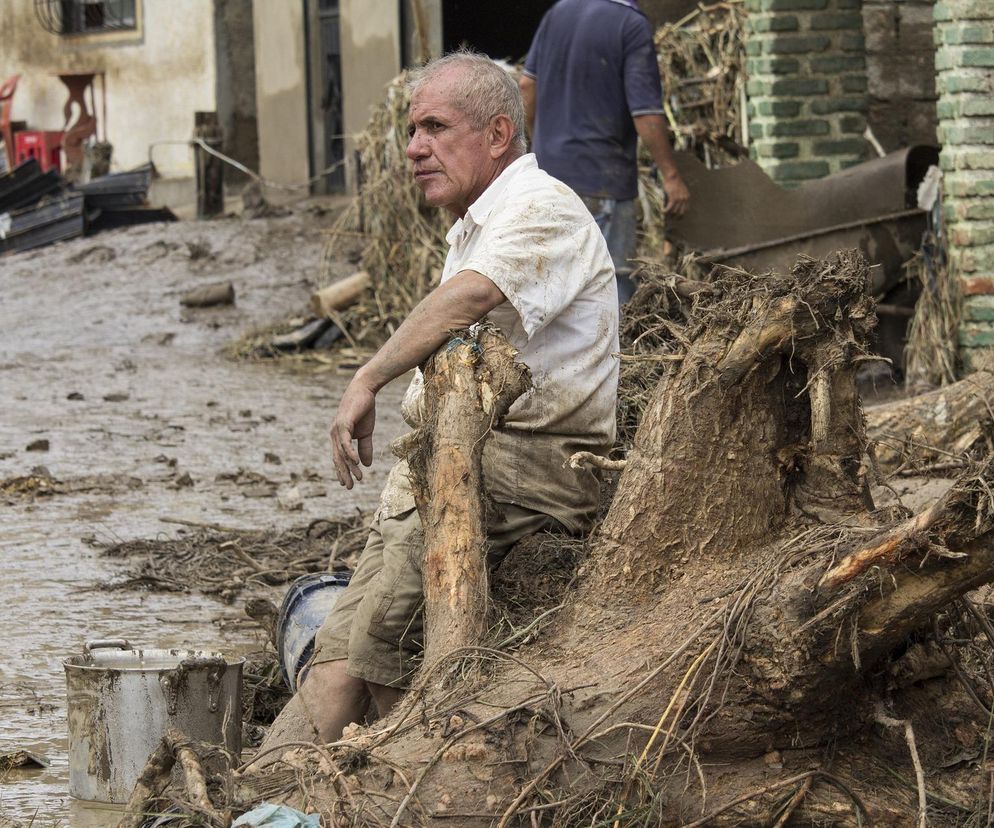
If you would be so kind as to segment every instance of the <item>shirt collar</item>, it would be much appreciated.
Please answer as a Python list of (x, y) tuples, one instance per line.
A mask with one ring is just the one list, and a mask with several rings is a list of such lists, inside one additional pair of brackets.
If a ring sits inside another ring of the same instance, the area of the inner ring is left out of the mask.
[(536, 156), (532, 153), (527, 153), (517, 159), (504, 169), (501, 173), (469, 207), (465, 216), (454, 223), (446, 235), (446, 242), (451, 246), (472, 226), (481, 226), (485, 224), (490, 214), (499, 201), (511, 179), (520, 172), (529, 169), (537, 169)]

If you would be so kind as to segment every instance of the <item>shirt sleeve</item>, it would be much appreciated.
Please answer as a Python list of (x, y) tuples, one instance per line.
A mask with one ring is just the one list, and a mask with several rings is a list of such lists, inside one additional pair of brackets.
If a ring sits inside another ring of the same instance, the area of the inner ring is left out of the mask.
[(505, 205), (490, 215), (485, 228), (486, 240), (462, 266), (460, 270), (472, 270), (490, 279), (502, 292), (518, 314), (525, 333), (529, 339), (539, 332), (573, 302), (597, 271), (598, 240), (602, 242), (602, 236), (590, 216), (559, 209), (553, 204), (534, 200), (522, 199)]
[(542, 46), (548, 12), (542, 19), (533, 39), (530, 47), (522, 70), (523, 74), (534, 79), (538, 77), (539, 62), (541, 58)]
[(624, 36), (625, 51), (623, 68), (626, 102), (631, 115), (662, 114), (662, 88), (651, 26), (646, 18), (639, 16), (635, 17), (625, 29)]

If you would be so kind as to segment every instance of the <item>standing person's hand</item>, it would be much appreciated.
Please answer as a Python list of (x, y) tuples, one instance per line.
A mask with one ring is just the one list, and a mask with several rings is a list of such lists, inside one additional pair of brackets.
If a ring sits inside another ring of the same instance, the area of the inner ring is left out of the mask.
[(681, 176), (676, 172), (663, 176), (663, 187), (667, 197), (665, 213), (676, 217), (684, 215), (687, 210), (690, 199), (690, 193)]
[[(371, 464), (373, 455), (372, 438), (375, 421), (375, 392), (364, 384), (357, 375), (352, 381), (344, 393), (330, 431), (334, 464), (340, 484), (350, 490), (356, 481), (362, 481), (360, 463), (368, 468)], [(353, 445), (353, 440), (357, 441), (357, 447)]]

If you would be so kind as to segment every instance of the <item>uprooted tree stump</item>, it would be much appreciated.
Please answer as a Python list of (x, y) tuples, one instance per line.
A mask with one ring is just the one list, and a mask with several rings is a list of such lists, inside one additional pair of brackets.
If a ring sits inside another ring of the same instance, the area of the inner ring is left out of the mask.
[[(989, 777), (955, 761), (940, 771), (949, 734), (982, 752), (992, 698), (973, 686), (971, 700), (950, 680), (939, 695), (922, 681), (939, 681), (977, 634), (994, 636), (986, 611), (960, 596), (994, 579), (994, 469), (990, 461), (970, 468), (939, 502), (917, 515), (873, 508), (864, 421), (854, 379), (874, 320), (863, 261), (855, 253), (799, 262), (789, 277), (727, 271), (696, 298), (639, 429), (614, 499), (578, 573), (578, 585), (535, 640), (511, 652), (471, 642), (425, 664), (419, 681), (392, 715), (329, 746), (297, 746), (282, 765), (241, 779), (243, 802), (280, 792), (292, 803), (323, 812), (328, 825), (441, 826), (820, 825), (921, 824), (927, 802), (931, 824), (987, 824)], [(444, 509), (446, 486), (436, 481), (428, 507)]]

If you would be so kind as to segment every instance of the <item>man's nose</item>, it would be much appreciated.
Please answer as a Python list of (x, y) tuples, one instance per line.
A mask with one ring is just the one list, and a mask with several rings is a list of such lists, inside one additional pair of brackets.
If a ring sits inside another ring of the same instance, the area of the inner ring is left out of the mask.
[(428, 154), (427, 149), (427, 145), (417, 130), (411, 136), (407, 145), (406, 154), (409, 159), (414, 160), (425, 157)]

